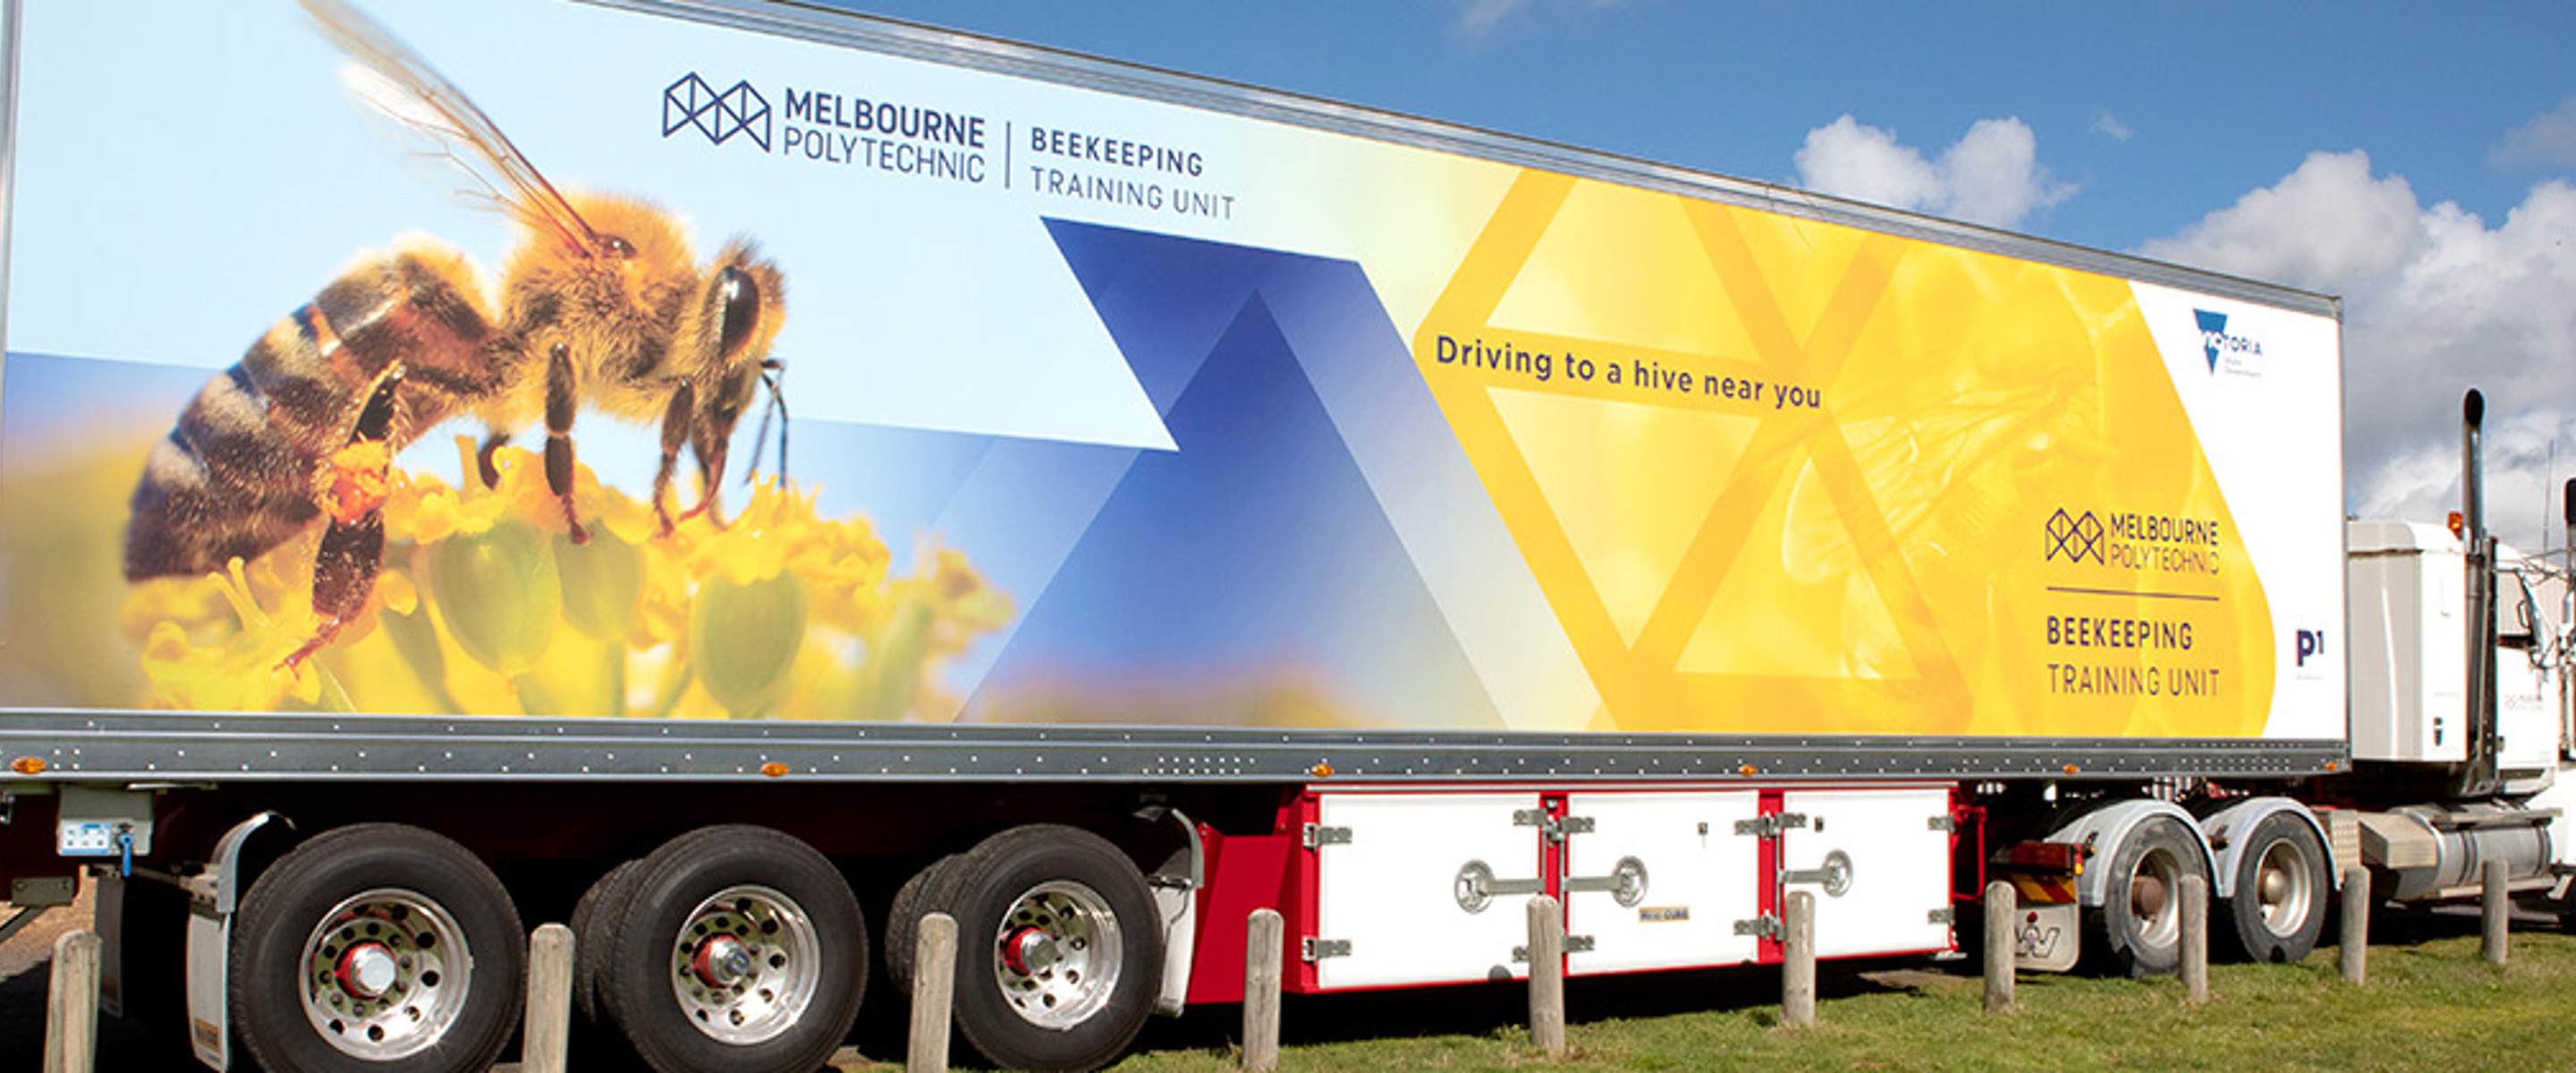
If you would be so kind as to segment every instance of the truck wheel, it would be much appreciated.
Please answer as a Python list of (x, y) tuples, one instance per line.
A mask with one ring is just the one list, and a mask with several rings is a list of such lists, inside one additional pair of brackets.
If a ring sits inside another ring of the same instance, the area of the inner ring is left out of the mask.
[(889, 983), (907, 996), (911, 990), (920, 918), (931, 911), (946, 911), (954, 864), (962, 855), (948, 854), (927, 865), (901, 885), (891, 901), (885, 926), (882, 957)]
[(2245, 842), (2237, 862), (2234, 891), (2225, 908), (2238, 947), (2251, 961), (2293, 963), (2306, 958), (2321, 936), (2329, 900), (2325, 849), (2310, 826), (2294, 813), (2279, 812), (2263, 818)]
[(1137, 867), (1115, 846), (1088, 831), (1060, 825), (1026, 825), (993, 836), (950, 866), (947, 905), (940, 906), (958, 921), (959, 946), (954, 1010), (960, 1032), (995, 1065), (1015, 1069), (1090, 1070), (1113, 1060), (1127, 1048), (1150, 1012), (1162, 973), (1163, 935), (1153, 899)]
[(617, 864), (584, 892), (573, 909), (569, 926), (575, 937), (575, 969), (571, 997), (576, 1012), (584, 1022), (598, 1022), (606, 1016), (598, 995), (614, 940), (614, 922), (620, 914), (613, 908), (627, 904), (637, 862), (631, 860)]
[(2170, 816), (2151, 816), (2131, 828), (2112, 854), (2102, 906), (2086, 911), (2086, 955), (2111, 971), (2142, 977), (2175, 972), (2179, 964), (2180, 932), (2180, 882), (2186, 875), (2208, 875), (2198, 839), (2183, 822)]
[(506, 889), (470, 851), (433, 832), (395, 824), (366, 824), (333, 829), (302, 844), (261, 874), (242, 900), (230, 953), (230, 1015), (246, 1050), (270, 1073), (367, 1070), (390, 1073), (489, 1069), (518, 1024), (525, 974), (523, 933)]
[(764, 827), (733, 825), (698, 829), (673, 839), (636, 864), (622, 889), (626, 901), (617, 917), (601, 979), (601, 1003), (645, 1064), (663, 1073), (722, 1069), (732, 1073), (807, 1073), (821, 1066), (849, 1032), (863, 996), (868, 962), (865, 922), (847, 883), (828, 859), (790, 835)]

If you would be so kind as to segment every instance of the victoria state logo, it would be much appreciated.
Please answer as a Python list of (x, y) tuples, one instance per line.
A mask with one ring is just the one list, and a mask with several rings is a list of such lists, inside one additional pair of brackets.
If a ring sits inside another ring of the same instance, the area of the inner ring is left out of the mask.
[(2094, 513), (2088, 510), (2079, 516), (2073, 516), (2061, 507), (2048, 520), (2045, 527), (2046, 539), (2045, 562), (2062, 558), (2079, 563), (2089, 559), (2099, 565), (2105, 561), (2102, 545), (2105, 529)]
[(2195, 308), (2194, 312), (2208, 366), (2212, 374), (2216, 371), (2222, 354), (2232, 354), (2259, 358), (2262, 353), (2260, 344), (2248, 336), (2227, 334), (2228, 314)]
[(667, 86), (663, 96), (663, 136), (668, 138), (686, 126), (695, 128), (717, 146), (739, 135), (767, 150), (771, 148), (772, 124), (770, 104), (745, 79), (720, 93), (693, 71)]

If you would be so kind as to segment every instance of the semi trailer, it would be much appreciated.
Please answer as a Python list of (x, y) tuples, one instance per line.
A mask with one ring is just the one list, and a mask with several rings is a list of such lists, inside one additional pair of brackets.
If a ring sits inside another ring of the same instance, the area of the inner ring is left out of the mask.
[(476, 1071), (507, 1050), (524, 996), (524, 928), (563, 919), (577, 935), (575, 1003), (600, 1040), (659, 1070), (813, 1070), (869, 1004), (903, 1003), (921, 916), (957, 920), (956, 1030), (997, 1066), (1083, 1069), (1116, 1059), (1149, 1016), (1241, 1000), (1247, 914), (1281, 912), (1287, 990), (1306, 995), (1525, 977), (1524, 900), (1561, 898), (1571, 975), (1776, 963), (1785, 893), (1812, 890), (1822, 957), (1950, 952), (1991, 879), (2016, 884), (2025, 964), (2155, 974), (2177, 962), (2176, 883), (2207, 878), (2233, 946), (2261, 960), (2305, 957), (2350, 865), (2389, 903), (2458, 898), (2499, 858), (2521, 892), (2560, 894), (2569, 868), (2564, 584), (2489, 538), (2473, 502), (2454, 529), (2343, 517), (2340, 306), (2330, 297), (1524, 138), (800, 4), (757, 0), (281, 0), (128, 14), (68, 0), (7, 2), (0, 500), (0, 864), (21, 921), (93, 883), (111, 1008), (169, 1029), (212, 1069)]

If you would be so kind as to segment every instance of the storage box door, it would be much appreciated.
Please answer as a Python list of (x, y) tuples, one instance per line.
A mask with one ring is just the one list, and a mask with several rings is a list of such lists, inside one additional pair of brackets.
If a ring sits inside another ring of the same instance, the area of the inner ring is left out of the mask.
[(1758, 937), (1736, 933), (1735, 923), (1759, 917), (1759, 837), (1736, 832), (1736, 823), (1757, 817), (1760, 797), (1753, 791), (1705, 792), (1576, 793), (1567, 796), (1567, 818), (1591, 823), (1589, 829), (1566, 836), (1568, 936), (1593, 944), (1569, 954), (1569, 973), (1581, 974), (1742, 964), (1758, 959)]
[(1805, 825), (1786, 828), (1782, 836), (1783, 907), (1788, 893), (1803, 890), (1816, 896), (1815, 938), (1818, 957), (1837, 957), (1947, 949), (1950, 929), (1941, 914), (1950, 909), (1950, 796), (1945, 788), (1920, 789), (1802, 791), (1783, 794), (1782, 813), (1806, 816)]
[(1527, 966), (1513, 961), (1514, 947), (1526, 945), (1526, 893), (1498, 893), (1480, 900), (1462, 898), (1460, 877), (1479, 866), (1505, 892), (1538, 880), (1539, 830), (1514, 816), (1540, 808), (1535, 793), (1324, 795), (1318, 806), (1316, 969), (1318, 986), (1327, 990), (1526, 977)]

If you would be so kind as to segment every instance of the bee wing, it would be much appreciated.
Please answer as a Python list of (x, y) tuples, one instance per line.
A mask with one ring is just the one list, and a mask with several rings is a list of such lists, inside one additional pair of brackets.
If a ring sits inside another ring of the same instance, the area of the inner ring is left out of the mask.
[(299, 0), (325, 38), (351, 58), (342, 77), (355, 96), (396, 123), (434, 138), (445, 156), (479, 182), (512, 217), (575, 248), (587, 250), (596, 245), (596, 234), (556, 189), (467, 95), (383, 26), (342, 0)]

